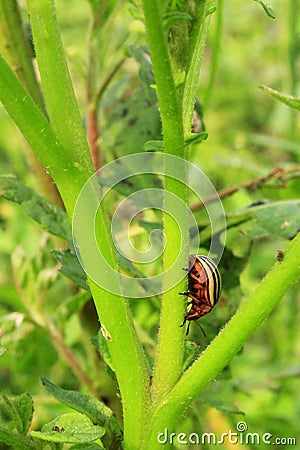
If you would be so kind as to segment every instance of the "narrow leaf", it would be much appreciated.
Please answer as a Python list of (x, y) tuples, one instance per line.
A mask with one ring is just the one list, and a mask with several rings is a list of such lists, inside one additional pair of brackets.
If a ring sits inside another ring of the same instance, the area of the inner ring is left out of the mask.
[(185, 145), (188, 145), (196, 143), (200, 143), (208, 138), (208, 133), (206, 132), (201, 132), (199, 133), (194, 133), (189, 136), (185, 139)]
[[(196, 143), (200, 143), (208, 138), (208, 133), (206, 132), (202, 132), (198, 133), (190, 133), (185, 140), (184, 143), (185, 146)], [(143, 150), (148, 152), (155, 151), (160, 151), (160, 152), (164, 151), (164, 145), (163, 141), (159, 140), (150, 140), (145, 142), (143, 146)]]
[(153, 151), (164, 151), (164, 144), (162, 140), (149, 140), (144, 143), (143, 148), (144, 151), (152, 152)]
[(87, 276), (79, 262), (77, 257), (75, 253), (71, 249), (59, 250), (55, 249), (53, 251), (57, 259), (61, 264), (60, 272), (64, 274), (67, 278), (71, 279), (74, 283), (86, 291), (90, 290), (86, 280), (87, 280)]
[(278, 100), (290, 107), (299, 111), (300, 111), (300, 98), (298, 97), (291, 96), (273, 89), (269, 87), (262, 85), (260, 86), (259, 86), (262, 90)]
[(0, 196), (10, 201), (20, 204), (25, 213), (42, 226), (44, 230), (52, 234), (60, 237), (70, 243), (72, 242), (70, 222), (66, 213), (60, 208), (48, 200), (35, 193), (33, 190), (25, 186), (23, 182), (13, 177), (7, 176), (0, 176)]
[(274, 12), (271, 6), (266, 3), (265, 1), (261, 0), (253, 0), (255, 1), (261, 5), (265, 12), (267, 16), (273, 19), (277, 18), (276, 17)]

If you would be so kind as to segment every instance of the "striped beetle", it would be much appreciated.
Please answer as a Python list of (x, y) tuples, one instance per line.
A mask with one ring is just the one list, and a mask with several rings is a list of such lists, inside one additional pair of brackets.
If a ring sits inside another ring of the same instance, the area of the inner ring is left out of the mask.
[[(181, 327), (185, 325), (186, 321), (189, 321), (186, 334), (188, 334), (191, 321), (196, 321), (203, 316), (210, 312), (219, 299), (221, 290), (221, 278), (215, 262), (208, 257), (203, 255), (196, 254), (189, 256), (189, 266), (186, 270), (188, 271), (188, 290), (179, 294), (181, 295), (185, 295), (191, 299), (187, 304), (192, 306), (185, 316)], [(196, 323), (200, 328), (205, 336), (207, 335), (200, 324), (197, 321)]]

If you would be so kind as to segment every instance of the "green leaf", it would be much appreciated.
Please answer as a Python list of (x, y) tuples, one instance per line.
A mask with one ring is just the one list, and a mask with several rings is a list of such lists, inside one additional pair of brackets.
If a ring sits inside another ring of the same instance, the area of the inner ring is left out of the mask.
[(265, 92), (283, 103), (288, 106), (299, 111), (300, 111), (300, 98), (298, 97), (291, 96), (273, 89), (269, 87), (262, 85), (258, 86)]
[(59, 443), (88, 443), (96, 440), (102, 437), (105, 433), (105, 429), (100, 426), (95, 426), (92, 422), (86, 415), (78, 413), (68, 413), (57, 417), (47, 424), (42, 427), (42, 431), (32, 431), (31, 435), (36, 438), (47, 441)]
[[(105, 140), (104, 144), (107, 151), (113, 151), (119, 157), (133, 153), (140, 152), (144, 143), (149, 140), (161, 139), (161, 125), (159, 113), (157, 107), (156, 92), (149, 86), (145, 88), (143, 84), (125, 100), (122, 99), (112, 102), (111, 108), (113, 108), (107, 127), (103, 131)], [(140, 71), (140, 77), (148, 78), (149, 75), (144, 71)]]
[(201, 132), (199, 133), (192, 133), (185, 141), (185, 146), (192, 144), (197, 143), (197, 144), (202, 142), (208, 138), (208, 133), (206, 132)]
[(206, 17), (212, 14), (217, 10), (217, 6), (213, 6), (209, 8), (206, 13)]
[(33, 190), (25, 186), (23, 182), (13, 177), (5, 176), (0, 176), (0, 197), (4, 198), (7, 200), (15, 202), (21, 205), (26, 214), (40, 224), (44, 230), (52, 234), (60, 237), (70, 243), (72, 239), (70, 222), (66, 213), (60, 208), (51, 202), (35, 193)]
[(264, 204), (247, 208), (232, 214), (228, 214), (229, 222), (232, 218), (234, 223), (235, 220), (241, 221), (255, 219), (257, 226), (258, 226), (268, 232), (269, 234), (279, 236), (288, 239), (293, 238), (299, 230), (300, 226), (300, 200), (286, 200), (288, 201), (283, 201), (264, 203)]
[(6, 406), (8, 415), (10, 416), (8, 426), (9, 430), (16, 429), (20, 435), (26, 435), (30, 427), (33, 415), (34, 408), (33, 404), (33, 400), (30, 394), (26, 393), (23, 393), (13, 399), (11, 399), (4, 394), (0, 395)]
[(150, 141), (146, 141), (143, 145), (143, 151), (151, 152), (152, 151), (158, 151), (162, 152), (164, 149), (164, 144), (162, 140), (148, 140)]
[(60, 272), (64, 274), (68, 278), (72, 280), (75, 284), (79, 286), (86, 291), (90, 290), (88, 285), (86, 281), (87, 280), (87, 276), (79, 262), (77, 257), (75, 253), (70, 249), (63, 250), (59, 250), (55, 249), (53, 252), (58, 260), (61, 264)]
[(127, 48), (129, 53), (135, 60), (139, 66), (139, 74), (140, 78), (144, 85), (145, 92), (149, 97), (149, 101), (150, 99), (152, 104), (157, 102), (156, 93), (150, 86), (155, 82), (154, 76), (153, 74), (151, 60), (149, 56), (149, 51), (143, 47), (135, 46), (136, 45), (131, 45)]
[(12, 401), (19, 416), (21, 421), (22, 427), (22, 429), (18, 431), (24, 435), (26, 435), (30, 427), (32, 420), (34, 408), (33, 400), (30, 394), (28, 393), (24, 393), (18, 396)]
[(300, 226), (300, 200), (293, 200), (289, 201), (282, 201), (264, 205), (258, 207), (253, 211), (253, 215), (256, 219), (257, 225), (272, 234), (289, 239), (295, 236), (299, 230)]
[(103, 442), (106, 448), (111, 450), (115, 450), (119, 449), (122, 441), (122, 432), (119, 424), (112, 411), (105, 405), (97, 399), (85, 394), (74, 391), (70, 391), (62, 389), (56, 386), (48, 380), (42, 377), (42, 382), (48, 391), (50, 393), (58, 400), (64, 404), (86, 415), (91, 419), (93, 423), (103, 426), (106, 430), (106, 433), (103, 439)]
[(268, 17), (275, 19), (276, 17), (274, 12), (271, 6), (267, 4), (266, 3), (265, 1), (261, 0), (253, 0), (260, 4), (263, 8)]
[(208, 405), (215, 408), (216, 409), (221, 412), (227, 414), (236, 414), (245, 415), (245, 413), (237, 408), (236, 406), (229, 402), (226, 402), (216, 398), (211, 395), (212, 394), (206, 393), (202, 393), (200, 397), (201, 400)]
[(14, 450), (29, 450), (36, 449), (36, 447), (29, 439), (25, 438), (22, 436), (15, 435), (15, 434), (9, 431), (2, 426), (0, 424), (0, 442), (2, 442), (8, 446), (9, 446)]

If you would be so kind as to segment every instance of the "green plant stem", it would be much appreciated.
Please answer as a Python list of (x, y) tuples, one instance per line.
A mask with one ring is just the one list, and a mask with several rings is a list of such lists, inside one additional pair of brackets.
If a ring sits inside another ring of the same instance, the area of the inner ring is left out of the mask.
[(1, 37), (0, 44), (1, 54), (11, 66), (14, 71), (34, 100), (44, 113), (45, 113), (43, 98), (34, 71), (32, 61), (33, 53), (30, 47), (29, 40), (25, 37), (17, 2), (16, 0), (2, 0), (0, 3), (0, 33)]
[(51, 175), (58, 187), (69, 215), (71, 217), (80, 190), (89, 175), (73, 164), (66, 152), (55, 135), (48, 121), (44, 115), (34, 102), (8, 65), (4, 59), (0, 55), (0, 99), (7, 111), (21, 131), (27, 141), (43, 165)]
[(206, 37), (210, 21), (210, 14), (207, 16), (209, 9), (214, 3), (210, 0), (200, 0), (197, 5), (196, 15), (191, 34), (188, 56), (187, 68), (182, 101), (183, 117), (183, 128), (185, 139), (190, 135), (192, 121), (192, 117), (199, 84), (199, 78)]
[[(42, 94), (35, 73), (32, 62), (33, 58), (33, 52), (30, 45), (29, 40), (25, 35), (18, 4), (16, 0), (4, 0), (0, 2), (0, 52), (12, 68), (33, 99), (45, 115), (47, 115)], [(50, 199), (60, 206), (62, 206), (62, 202), (55, 185), (43, 166), (29, 147), (24, 146), (30, 168), (36, 179), (37, 183), (37, 187), (43, 195)]]
[[(157, 440), (158, 433), (163, 432), (166, 427), (170, 434), (174, 429), (174, 425), (183, 412), (190, 404), (230, 361), (233, 357), (242, 347), (262, 322), (267, 318), (283, 296), (300, 276), (299, 256), (300, 252), (300, 233), (299, 233), (290, 244), (281, 262), (276, 262), (272, 268), (253, 293), (241, 307), (201, 356), (182, 377), (171, 391), (161, 400), (153, 414), (152, 422), (149, 427), (149, 434), (146, 448), (161, 449), (161, 445)], [(165, 444), (164, 450), (170, 449), (169, 445)]]
[(51, 124), (57, 136), (65, 150), (72, 160), (74, 164), (78, 164), (81, 169), (89, 173), (93, 171), (92, 165), (85, 133), (77, 102), (71, 81), (56, 20), (54, 4), (53, 0), (27, 0), (31, 26), (35, 45), (35, 49), (41, 77), (43, 92)]
[[(181, 108), (179, 104), (168, 51), (163, 29), (159, 2), (155, 0), (143, 0), (143, 5), (148, 42), (150, 50), (161, 116), (165, 152), (180, 157), (184, 158), (184, 143)], [(181, 374), (183, 347), (183, 329), (178, 326), (183, 319), (184, 303), (179, 297), (178, 292), (183, 286), (183, 282), (181, 287), (176, 286), (164, 294), (162, 300), (159, 338), (155, 366), (152, 383), (152, 399), (154, 403), (166, 393), (176, 382)], [(184, 219), (181, 230), (175, 225), (173, 219), (165, 211), (171, 211), (172, 206), (165, 198), (164, 209), (164, 232), (167, 245), (164, 252), (164, 272), (176, 260), (182, 240), (186, 247), (182, 262), (182, 267), (186, 266), (188, 237), (187, 223)], [(175, 179), (166, 177), (164, 186), (165, 192), (171, 192), (184, 201), (186, 200), (186, 187)], [(167, 275), (164, 282), (168, 283)]]
[(181, 109), (177, 97), (176, 89), (171, 67), (170, 58), (168, 52), (166, 41), (163, 31), (162, 22), (159, 5), (157, 0), (143, 0), (144, 11), (147, 36), (151, 57), (160, 109), (164, 139), (164, 144), (165, 152), (171, 154), (181, 157), (184, 157)]
[[(150, 373), (141, 344), (138, 339), (133, 323), (133, 318), (127, 300), (120, 296), (104, 289), (89, 277), (89, 284), (100, 321), (111, 359), (113, 368), (117, 378), (122, 400), (124, 427), (124, 448), (136, 450), (140, 449), (149, 414), (149, 395)], [(112, 286), (119, 286), (119, 292), (122, 292), (111, 236), (110, 229), (103, 207), (98, 209), (97, 223), (102, 224), (98, 242), (103, 258), (111, 267), (109, 275), (109, 279)], [(89, 191), (89, 201), (85, 202), (80, 211), (80, 217), (74, 217), (79, 229), (84, 230), (88, 228), (86, 224), (94, 211), (99, 206), (97, 193), (95, 199), (97, 203), (93, 204), (93, 191)], [(92, 260), (91, 237), (84, 231), (76, 242), (80, 250), (81, 258), (87, 268), (91, 263), (95, 265)], [(96, 193), (99, 189), (97, 183)]]

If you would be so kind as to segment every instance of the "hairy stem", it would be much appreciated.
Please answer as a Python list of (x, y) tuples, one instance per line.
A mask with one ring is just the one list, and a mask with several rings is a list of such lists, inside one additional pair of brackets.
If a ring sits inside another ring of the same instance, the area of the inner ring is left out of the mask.
[[(184, 158), (184, 142), (181, 110), (178, 100), (165, 36), (163, 30), (160, 6), (158, 0), (143, 0), (144, 11), (147, 35), (151, 56), (161, 116), (165, 153)], [(159, 339), (155, 366), (152, 383), (152, 398), (154, 402), (163, 396), (176, 382), (181, 374), (183, 347), (183, 330), (179, 326), (183, 318), (184, 302), (178, 297), (178, 292), (183, 286), (183, 282), (181, 287), (176, 286), (163, 294), (161, 312)], [(164, 232), (167, 245), (164, 252), (164, 273), (172, 265), (179, 253), (180, 246), (183, 240), (185, 247), (182, 259), (182, 267), (186, 265), (187, 255), (187, 221), (183, 220), (183, 225), (180, 230), (172, 218), (167, 212), (172, 210), (172, 203), (165, 196), (164, 211)], [(186, 202), (186, 187), (174, 178), (165, 177), (164, 184), (165, 191), (173, 193), (179, 198)], [(173, 275), (165, 275), (166, 286), (169, 281), (168, 277)]]
[[(149, 428), (148, 447), (152, 450), (161, 449), (161, 444), (158, 443), (157, 436), (166, 428), (169, 433), (173, 431), (174, 425), (185, 410), (191, 403), (232, 359), (258, 327), (271, 313), (283, 296), (300, 276), (299, 256), (300, 252), (300, 232), (287, 248), (283, 261), (277, 261), (272, 268), (253, 293), (241, 307), (195, 363), (188, 370), (181, 378), (175, 386), (161, 401), (156, 408)], [(164, 450), (170, 449), (170, 445), (165, 444)]]

